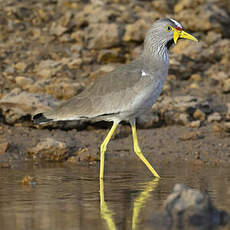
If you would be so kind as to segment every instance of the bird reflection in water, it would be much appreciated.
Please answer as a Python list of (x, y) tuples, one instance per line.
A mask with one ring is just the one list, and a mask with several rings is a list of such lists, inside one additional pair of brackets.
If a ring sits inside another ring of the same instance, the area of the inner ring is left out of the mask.
[[(139, 195), (134, 201), (133, 206), (132, 225), (132, 230), (136, 230), (136, 229), (138, 222), (139, 213), (140, 213), (142, 206), (143, 208), (147, 200), (150, 196), (152, 191), (154, 191), (156, 188), (158, 184), (160, 179), (158, 178), (154, 178), (154, 179), (146, 184), (143, 190)], [(105, 200), (104, 193), (104, 182), (101, 178), (100, 181), (100, 212), (101, 218), (105, 220), (106, 223), (109, 230), (115, 230), (117, 229), (115, 223), (113, 219), (114, 213), (113, 211), (109, 209)]]

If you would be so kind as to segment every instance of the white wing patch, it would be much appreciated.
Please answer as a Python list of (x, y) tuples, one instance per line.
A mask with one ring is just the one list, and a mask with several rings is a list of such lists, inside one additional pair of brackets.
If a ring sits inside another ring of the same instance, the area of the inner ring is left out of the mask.
[(142, 70), (141, 72), (141, 76), (144, 77), (148, 75), (147, 73)]
[(170, 18), (171, 21), (174, 22), (174, 23), (176, 26), (181, 28), (182, 30), (182, 25), (180, 23), (175, 20)]

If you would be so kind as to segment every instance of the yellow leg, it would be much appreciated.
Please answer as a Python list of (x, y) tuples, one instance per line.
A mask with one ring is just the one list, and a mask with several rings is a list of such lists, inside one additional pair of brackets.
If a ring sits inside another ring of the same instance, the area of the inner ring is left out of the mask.
[(139, 146), (138, 141), (135, 122), (134, 120), (133, 122), (131, 122), (132, 133), (133, 137), (134, 147), (134, 151), (137, 155), (144, 163), (153, 174), (155, 177), (160, 178), (160, 176), (158, 174), (150, 164), (147, 160), (142, 153), (142, 152)]
[(154, 191), (156, 188), (159, 182), (159, 178), (154, 178), (153, 181), (148, 182), (141, 193), (140, 194), (134, 201), (133, 208), (132, 225), (132, 230), (136, 230), (136, 229), (138, 222), (139, 219), (138, 219), (141, 208), (143, 208), (147, 200), (150, 196), (152, 191)]
[(118, 125), (119, 124), (114, 122), (112, 127), (106, 137), (101, 145), (100, 150), (101, 154), (100, 152), (100, 179), (103, 179), (104, 173), (104, 161), (106, 149), (109, 142), (112, 136)]
[(101, 216), (106, 222), (109, 230), (116, 230), (116, 226), (114, 221), (113, 218), (114, 214), (108, 207), (105, 201), (104, 196), (104, 182), (101, 178), (100, 181), (100, 212)]

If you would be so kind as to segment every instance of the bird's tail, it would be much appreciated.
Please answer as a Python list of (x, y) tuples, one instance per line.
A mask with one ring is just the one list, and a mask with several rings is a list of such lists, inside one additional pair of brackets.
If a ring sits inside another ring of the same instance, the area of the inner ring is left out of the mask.
[(43, 113), (39, 113), (33, 116), (33, 120), (34, 124), (43, 124), (48, 123), (53, 121), (53, 119), (51, 118), (45, 117), (47, 116)]

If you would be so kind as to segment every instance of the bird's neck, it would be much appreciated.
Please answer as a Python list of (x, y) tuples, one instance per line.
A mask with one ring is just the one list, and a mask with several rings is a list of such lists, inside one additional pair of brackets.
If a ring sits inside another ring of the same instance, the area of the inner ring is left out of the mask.
[(157, 46), (144, 47), (144, 50), (141, 56), (143, 61), (143, 64), (146, 70), (150, 72), (155, 71), (157, 71), (163, 69), (167, 72), (168, 71), (169, 63), (169, 55), (167, 47), (163, 46), (159, 46), (155, 45)]
[(169, 62), (169, 53), (167, 47), (164, 43), (159, 43), (156, 42), (152, 43), (145, 43), (143, 54), (145, 56), (151, 59), (152, 61), (163, 62), (166, 64), (170, 63)]

